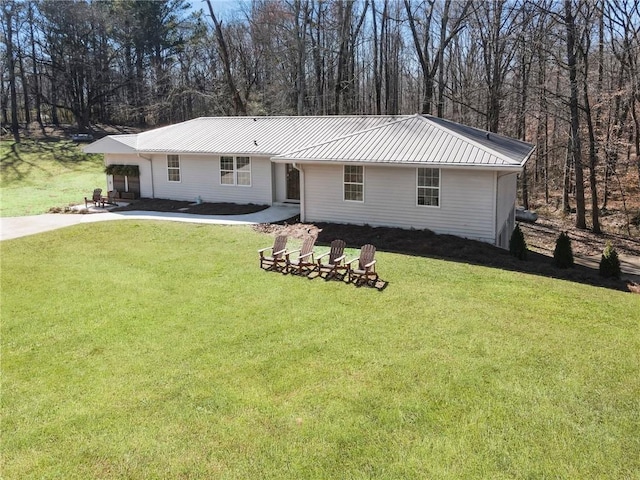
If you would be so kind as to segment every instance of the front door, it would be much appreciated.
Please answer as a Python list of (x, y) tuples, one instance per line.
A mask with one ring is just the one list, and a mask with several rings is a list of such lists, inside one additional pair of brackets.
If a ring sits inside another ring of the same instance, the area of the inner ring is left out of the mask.
[(293, 200), (300, 201), (300, 173), (298, 169), (294, 168), (292, 164), (286, 164), (286, 184), (287, 200)]

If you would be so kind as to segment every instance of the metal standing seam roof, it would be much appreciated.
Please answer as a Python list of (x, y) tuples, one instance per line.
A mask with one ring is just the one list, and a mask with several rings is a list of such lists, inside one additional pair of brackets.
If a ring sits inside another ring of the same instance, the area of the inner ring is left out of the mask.
[(430, 116), (412, 115), (406, 116), (227, 117), (203, 117), (133, 135), (117, 135), (106, 137), (85, 147), (87, 153), (114, 153), (123, 149), (139, 153), (152, 153), (241, 154), (270, 156), (276, 161), (322, 161), (409, 164), (425, 163), (469, 166), (522, 167), (535, 147), (530, 144)]
[(152, 152), (258, 154), (271, 156), (315, 144), (394, 121), (400, 117), (392, 116), (320, 116), (316, 117), (204, 117), (138, 134), (136, 150), (140, 152)]
[(85, 153), (135, 153), (138, 134), (123, 134), (121, 135), (112, 135), (104, 137), (82, 148)]
[(533, 145), (527, 143), (427, 116), (415, 115), (392, 122), (277, 156), (274, 160), (282, 160), (303, 162), (307, 161), (403, 164), (425, 164), (519, 168), (523, 166), (534, 149)]

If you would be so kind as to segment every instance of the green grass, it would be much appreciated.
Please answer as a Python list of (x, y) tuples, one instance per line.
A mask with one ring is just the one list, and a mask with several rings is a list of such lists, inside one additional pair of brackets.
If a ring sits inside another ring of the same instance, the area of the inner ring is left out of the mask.
[(260, 271), (255, 251), (273, 240), (248, 228), (125, 221), (74, 227), (2, 243), (2, 478), (211, 478), (234, 479), (273, 478), (411, 478), (640, 478), (640, 296), (522, 274), (450, 262), (378, 252), (379, 272), (390, 285), (383, 291)]
[(65, 207), (72, 203), (80, 203), (97, 188), (106, 189), (106, 179), (101, 155), (87, 155), (81, 151), (82, 146), (69, 141), (37, 141), (26, 139), (19, 145), (5, 140), (0, 145), (0, 186), (1, 192), (0, 217), (31, 215), (45, 213), (52, 207)]

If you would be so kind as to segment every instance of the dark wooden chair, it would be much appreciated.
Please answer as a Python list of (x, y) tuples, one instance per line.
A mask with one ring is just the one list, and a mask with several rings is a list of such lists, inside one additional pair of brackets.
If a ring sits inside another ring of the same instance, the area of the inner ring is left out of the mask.
[(88, 204), (93, 202), (94, 206), (97, 206), (104, 207), (107, 200), (102, 197), (102, 189), (98, 188), (93, 191), (92, 199), (90, 200), (86, 197), (84, 198), (85, 202), (85, 208), (88, 208)]
[[(331, 242), (330, 251), (319, 256), (317, 260), (319, 274), (320, 276), (324, 275), (325, 280), (339, 276), (342, 280), (346, 273), (348, 267), (344, 262), (345, 258), (344, 251), (346, 244), (343, 240), (335, 240)], [(323, 263), (323, 258), (328, 257), (326, 263)]]
[[(348, 281), (353, 282), (357, 285), (361, 285), (365, 283), (375, 284), (378, 278), (378, 275), (375, 270), (376, 260), (374, 259), (376, 248), (370, 244), (366, 244), (361, 248), (359, 257), (352, 260), (347, 263), (348, 267)], [(357, 267), (352, 266), (357, 261)]]
[[(314, 257), (315, 255), (314, 249), (316, 240), (315, 236), (310, 236), (305, 239), (301, 248), (296, 250), (289, 251), (285, 253), (286, 266), (285, 273), (292, 273), (301, 274), (306, 271), (308, 274), (314, 271), (317, 267)], [(292, 258), (292, 254), (298, 253), (297, 258)]]
[[(273, 246), (260, 249), (258, 252), (260, 256), (260, 268), (271, 270), (282, 271), (286, 264), (284, 255), (286, 251), (287, 236), (281, 235), (275, 238)], [(267, 251), (271, 251), (271, 255), (266, 255)]]

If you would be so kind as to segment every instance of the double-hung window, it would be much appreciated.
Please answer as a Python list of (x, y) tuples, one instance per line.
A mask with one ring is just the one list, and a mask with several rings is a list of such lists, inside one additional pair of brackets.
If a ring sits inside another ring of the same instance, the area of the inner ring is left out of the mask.
[(180, 159), (178, 155), (167, 155), (167, 162), (168, 182), (180, 182), (181, 178), (180, 169)]
[(344, 201), (353, 201), (364, 202), (364, 166), (358, 166), (344, 165)]
[(434, 168), (417, 168), (417, 205), (439, 207), (440, 205), (440, 169)]
[(250, 158), (241, 156), (236, 157), (230, 156), (220, 156), (220, 183), (223, 185), (228, 185), (251, 186), (251, 165)]

